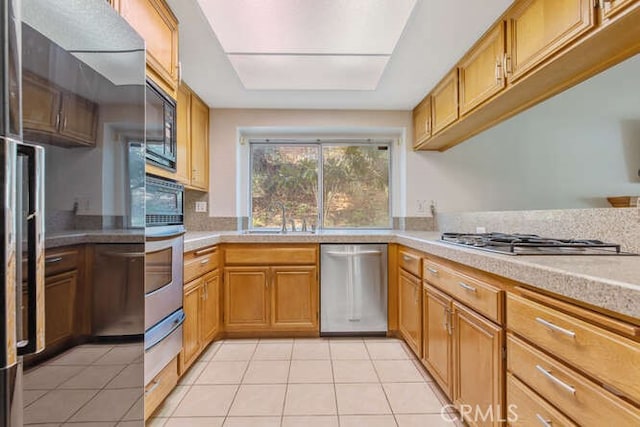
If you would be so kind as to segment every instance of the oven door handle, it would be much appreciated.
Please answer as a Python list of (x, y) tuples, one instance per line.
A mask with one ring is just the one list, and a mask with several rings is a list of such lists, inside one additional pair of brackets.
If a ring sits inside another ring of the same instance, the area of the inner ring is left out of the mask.
[(185, 233), (184, 229), (179, 231), (172, 231), (165, 233), (146, 235), (146, 239), (162, 239), (162, 240), (170, 238), (178, 237), (185, 234)]
[(165, 333), (147, 347), (145, 348), (145, 352), (150, 350), (162, 342), (166, 338), (170, 335), (183, 324), (186, 318), (186, 315), (183, 311), (178, 318), (174, 319), (172, 327)]
[(146, 293), (145, 294), (145, 298), (146, 298), (161, 292), (162, 291), (166, 289), (170, 286), (175, 284), (173, 278), (170, 282), (150, 292)]

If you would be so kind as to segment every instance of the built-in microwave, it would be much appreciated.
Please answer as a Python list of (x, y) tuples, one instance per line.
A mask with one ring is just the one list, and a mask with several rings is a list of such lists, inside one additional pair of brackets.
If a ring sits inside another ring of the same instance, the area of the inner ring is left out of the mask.
[(148, 162), (155, 165), (171, 171), (176, 171), (176, 102), (154, 83), (147, 79), (146, 102), (146, 158)]

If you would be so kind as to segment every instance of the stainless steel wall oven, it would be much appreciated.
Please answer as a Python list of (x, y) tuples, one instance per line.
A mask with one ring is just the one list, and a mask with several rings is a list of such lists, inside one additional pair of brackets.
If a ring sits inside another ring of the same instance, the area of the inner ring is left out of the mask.
[(175, 182), (148, 175), (146, 189), (145, 287), (145, 384), (149, 383), (180, 351), (182, 344), (182, 324), (185, 317), (182, 307), (183, 283), (183, 241), (184, 237), (183, 212), (183, 186)]

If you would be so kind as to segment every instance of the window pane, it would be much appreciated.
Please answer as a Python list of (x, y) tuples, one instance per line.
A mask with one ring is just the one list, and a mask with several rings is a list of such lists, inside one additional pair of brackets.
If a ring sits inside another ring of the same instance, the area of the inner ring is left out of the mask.
[(289, 220), (295, 220), (297, 230), (301, 228), (302, 220), (306, 220), (308, 227), (318, 224), (318, 176), (319, 148), (315, 146), (269, 145), (255, 144), (251, 146), (252, 165), (251, 178), (252, 228), (280, 228), (282, 223), (281, 210), (279, 204), (284, 203), (287, 209), (287, 226), (290, 227)]
[(375, 145), (363, 146), (334, 145), (336, 146), (323, 146), (323, 201), (324, 227), (328, 228), (351, 227), (367, 227), (386, 228), (390, 227), (389, 197), (389, 147)]

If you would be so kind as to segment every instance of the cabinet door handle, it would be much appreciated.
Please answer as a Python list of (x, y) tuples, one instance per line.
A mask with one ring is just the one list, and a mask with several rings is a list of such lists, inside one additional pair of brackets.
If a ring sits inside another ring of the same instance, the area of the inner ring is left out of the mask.
[(439, 273), (440, 272), (436, 269), (429, 267), (427, 267), (427, 270), (433, 275), (438, 275)]
[(61, 117), (60, 113), (59, 112), (56, 116), (55, 128), (58, 129), (59, 129)]
[(476, 293), (477, 291), (477, 289), (463, 282), (459, 282), (458, 285), (464, 289), (471, 292)]
[(62, 130), (65, 130), (67, 126), (67, 118), (65, 115), (62, 126)]
[(547, 378), (574, 396), (576, 393), (576, 389), (558, 378), (552, 374), (552, 373), (541, 366), (536, 364), (536, 369), (541, 373)]
[(445, 308), (444, 312), (443, 313), (443, 325), (445, 332), (446, 330), (448, 334), (450, 334), (449, 321), (449, 309)]
[(572, 338), (576, 338), (576, 333), (570, 330), (563, 328), (548, 321), (542, 318), (538, 317), (536, 317), (536, 321), (541, 324), (553, 331), (559, 332)]
[(503, 56), (503, 68), (505, 77), (512, 74), (511, 65), (511, 58), (509, 54), (505, 53)]
[(210, 259), (211, 258), (207, 258), (200, 261), (201, 266), (202, 265), (209, 263)]
[(502, 83), (503, 73), (503, 61), (499, 58), (496, 59), (495, 72), (495, 77), (497, 85)]
[(537, 413), (536, 412), (536, 417), (542, 426), (547, 427), (552, 427), (552, 423), (551, 421), (546, 419), (541, 415)]
[(46, 258), (45, 261), (46, 264), (51, 264), (59, 262), (63, 260), (63, 257), (61, 256), (57, 257)]
[(411, 261), (412, 259), (413, 258), (407, 255), (403, 255), (403, 260), (406, 261)]

